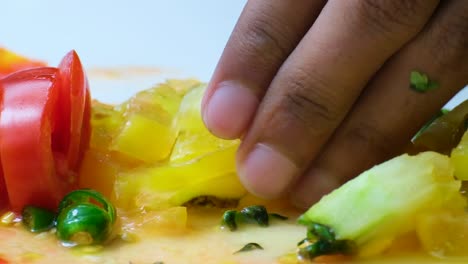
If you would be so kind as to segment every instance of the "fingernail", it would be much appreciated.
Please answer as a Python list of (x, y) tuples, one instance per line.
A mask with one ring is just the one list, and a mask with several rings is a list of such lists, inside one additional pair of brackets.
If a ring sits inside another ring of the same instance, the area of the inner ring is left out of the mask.
[(239, 138), (246, 129), (254, 114), (258, 105), (259, 100), (255, 94), (251, 90), (237, 82), (233, 82), (222, 82), (208, 101), (203, 116), (204, 122), (210, 131), (214, 134), (219, 137), (228, 139)]
[(297, 166), (285, 156), (266, 145), (262, 144), (257, 144), (254, 148), (239, 165), (238, 172), (241, 180), (247, 189), (254, 194), (263, 198), (274, 198), (282, 194), (290, 184), (298, 170)]
[(325, 195), (331, 192), (340, 185), (338, 178), (323, 170), (317, 169), (311, 169), (304, 177), (303, 179), (299, 181), (291, 194), (291, 201), (296, 207), (303, 208), (309, 208), (313, 204), (317, 202)]

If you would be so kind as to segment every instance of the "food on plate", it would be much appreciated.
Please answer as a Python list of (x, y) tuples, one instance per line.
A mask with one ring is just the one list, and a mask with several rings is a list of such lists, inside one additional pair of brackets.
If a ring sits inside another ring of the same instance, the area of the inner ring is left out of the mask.
[[(346, 262), (365, 259), (386, 261), (459, 260), (468, 261), (468, 216), (466, 212), (466, 181), (468, 177), (468, 133), (466, 127), (468, 116), (467, 100), (451, 111), (443, 110), (414, 137), (408, 150), (409, 154), (403, 154), (368, 170), (324, 197), (304, 213), (290, 206), (286, 199), (266, 201), (246, 192), (236, 175), (235, 154), (241, 141), (215, 138), (204, 126), (200, 112), (201, 101), (206, 85), (196, 80), (170, 80), (138, 93), (120, 104), (113, 105), (91, 100), (87, 78), (76, 52), (69, 52), (57, 67), (47, 67), (5, 50), (0, 51), (0, 87), (3, 91), (0, 114), (0, 156), (2, 168), (0, 183), (0, 263), (47, 263), (54, 261), (69, 263), (277, 263)], [(436, 88), (426, 75), (416, 72), (411, 74), (410, 86), (421, 91)]]
[[(448, 157), (434, 152), (424, 152), (414, 156), (402, 155), (370, 169), (323, 198), (299, 218), (299, 223), (308, 226), (307, 239), (306, 245), (299, 251), (308, 258), (331, 253), (351, 253), (354, 249), (356, 254), (366, 256), (378, 254), (391, 245), (392, 241), (399, 236), (416, 229), (418, 219), (423, 215), (430, 215), (438, 212), (442, 209), (463, 212), (466, 205), (466, 200), (460, 193), (461, 182), (454, 177), (454, 170)], [(317, 231), (317, 225), (327, 231)]]

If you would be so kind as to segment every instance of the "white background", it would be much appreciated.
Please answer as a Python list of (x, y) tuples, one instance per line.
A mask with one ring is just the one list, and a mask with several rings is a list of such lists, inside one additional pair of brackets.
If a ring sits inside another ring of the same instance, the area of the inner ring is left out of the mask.
[[(170, 74), (155, 76), (144, 79), (129, 79), (116, 82), (108, 82), (91, 76), (91, 84), (94, 97), (111, 102), (123, 100), (139, 89), (147, 88), (155, 82), (161, 81), (166, 77), (195, 77), (204, 81), (208, 81), (232, 29), (244, 5), (247, 0), (134, 0), (130, 1), (120, 0), (76, 0), (72, 1), (60, 0), (4, 0), (1, 4), (0, 27), (0, 44), (26, 55), (45, 60), (52, 65), (56, 64), (65, 53), (71, 49), (77, 50), (86, 68), (100, 67), (139, 66), (162, 67)], [(468, 89), (465, 89), (457, 101), (468, 98)]]

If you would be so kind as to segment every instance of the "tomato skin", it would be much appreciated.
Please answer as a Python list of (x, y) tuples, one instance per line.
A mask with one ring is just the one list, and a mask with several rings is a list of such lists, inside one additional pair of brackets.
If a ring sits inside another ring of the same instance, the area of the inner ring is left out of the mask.
[(54, 149), (59, 148), (59, 151), (66, 153), (67, 164), (69, 169), (78, 170), (78, 166), (84, 154), (83, 148), (87, 148), (90, 135), (90, 95), (88, 81), (80, 60), (76, 52), (72, 50), (64, 56), (58, 67), (60, 75), (61, 87), (59, 97), (57, 115), (58, 125), (56, 129), (57, 138)]
[[(19, 71), (0, 79), (0, 91), (2, 95), (0, 105), (0, 166), (0, 192), (0, 209), (8, 202), (11, 210), (19, 212), (27, 205), (36, 206), (56, 211), (59, 202), (64, 195), (78, 187), (78, 167), (89, 144), (91, 128), (90, 122), (91, 102), (88, 82), (80, 61), (75, 51), (71, 51), (64, 58), (58, 68), (42, 67)], [(1, 177), (3, 171), (3, 180)]]
[(4, 177), (12, 210), (18, 212), (26, 205), (32, 205), (51, 209), (55, 209), (60, 199), (70, 188), (59, 183), (54, 172), (54, 157), (51, 147), (52, 118), (52, 112), (58, 98), (57, 81), (58, 69), (42, 67), (23, 71), (10, 75), (2, 80), (3, 91), (2, 110), (0, 117), (0, 155), (3, 167)]

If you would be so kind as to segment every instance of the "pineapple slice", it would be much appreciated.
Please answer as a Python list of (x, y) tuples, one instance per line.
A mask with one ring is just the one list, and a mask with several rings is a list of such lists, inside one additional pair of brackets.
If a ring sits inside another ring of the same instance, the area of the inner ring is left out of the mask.
[(316, 224), (324, 225), (332, 229), (336, 239), (354, 242), (358, 249), (366, 255), (373, 255), (379, 253), (389, 246), (394, 238), (415, 229), (418, 217), (423, 213), (430, 213), (442, 208), (464, 208), (465, 200), (459, 192), (461, 182), (454, 179), (452, 166), (448, 157), (434, 152), (425, 152), (414, 156), (402, 155), (370, 169), (323, 198), (300, 217), (299, 222), (310, 227)]
[(457, 146), (457, 147), (452, 150), (451, 155), (451, 160), (454, 166), (455, 170), (455, 175), (459, 180), (468, 181), (468, 132), (465, 132), (461, 140)]
[(169, 155), (179, 132), (175, 117), (179, 107), (182, 97), (177, 91), (167, 84), (163, 84), (154, 88), (140, 92), (120, 106), (125, 119), (121, 124), (120, 132), (113, 138), (110, 150), (123, 153), (132, 158), (140, 160), (147, 163), (152, 163), (166, 159)]
[(445, 258), (451, 257), (452, 258), (468, 256), (468, 214), (463, 210), (453, 211), (455, 210), (442, 210), (439, 212), (422, 216), (419, 220), (416, 228), (419, 239), (425, 251), (436, 257)]
[(235, 155), (237, 148), (235, 146), (211, 153), (187, 163), (173, 164), (173, 163), (147, 168), (143, 168), (123, 173), (118, 176), (114, 187), (115, 203), (116, 206), (123, 209), (140, 208), (161, 209), (182, 204), (198, 196), (211, 195), (219, 196), (221, 198), (240, 198), (246, 193), (240, 184), (235, 173)]

